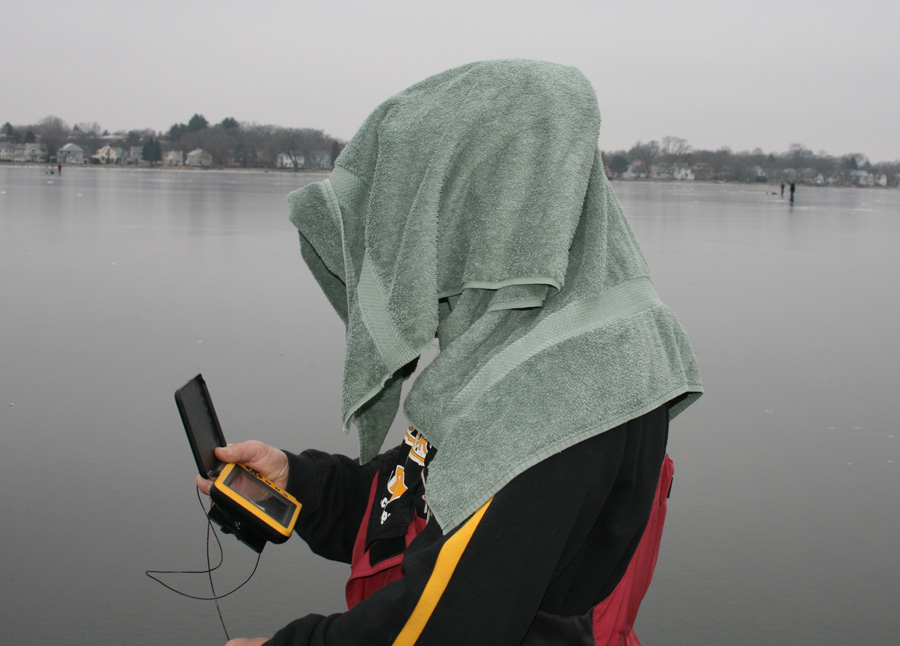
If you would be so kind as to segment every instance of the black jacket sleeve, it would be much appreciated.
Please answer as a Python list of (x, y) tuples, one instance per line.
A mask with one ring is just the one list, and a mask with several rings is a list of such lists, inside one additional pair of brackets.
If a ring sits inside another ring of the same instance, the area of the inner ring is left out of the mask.
[(458, 645), (463, 644), (520, 645), (539, 610), (563, 614), (585, 613), (614, 587), (630, 559), (646, 524), (665, 450), (665, 430), (654, 434), (624, 425), (556, 454), (517, 477), (464, 523), (445, 535), (433, 519), (409, 546), (403, 560), (404, 578), (389, 584), (347, 612), (326, 616), (310, 615), (289, 624), (273, 637), (270, 644), (304, 646)]
[(287, 490), (303, 505), (295, 529), (296, 533), (308, 543), (313, 552), (331, 560), (350, 563), (354, 541), (366, 508), (371, 483), (384, 461), (396, 459), (396, 450), (381, 455), (362, 466), (358, 461), (342, 455), (329, 454), (314, 450), (309, 450), (297, 455), (286, 451), (289, 463), (289, 476)]

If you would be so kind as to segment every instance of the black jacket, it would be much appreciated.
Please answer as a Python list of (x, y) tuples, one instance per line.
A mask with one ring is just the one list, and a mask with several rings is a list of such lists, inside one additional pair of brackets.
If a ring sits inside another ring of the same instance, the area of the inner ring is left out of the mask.
[[(290, 623), (271, 639), (272, 645), (375, 646), (396, 644), (445, 645), (576, 645), (614, 642), (595, 640), (591, 611), (617, 588), (641, 539), (655, 500), (668, 434), (667, 405), (556, 454), (519, 475), (463, 524), (444, 534), (436, 521), (428, 518), (422, 465), (406, 443), (363, 465), (347, 457), (312, 451), (290, 456), (289, 490), (304, 505), (295, 531), (322, 557), (350, 563), (363, 545), (367, 564), (402, 562), (402, 573), (345, 612), (326, 616), (312, 614)], [(425, 527), (411, 541), (410, 523)]]

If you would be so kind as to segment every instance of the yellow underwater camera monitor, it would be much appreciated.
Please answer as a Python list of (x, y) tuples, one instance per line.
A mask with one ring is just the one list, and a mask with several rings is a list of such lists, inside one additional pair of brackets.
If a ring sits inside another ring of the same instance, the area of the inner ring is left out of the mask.
[(259, 473), (243, 464), (221, 462), (215, 455), (215, 447), (227, 446), (203, 376), (198, 375), (176, 391), (175, 398), (200, 475), (214, 481), (210, 491), (211, 504), (208, 517), (222, 528), (223, 532), (232, 534), (259, 554), (267, 542), (282, 543), (290, 537), (302, 506), (295, 498)]

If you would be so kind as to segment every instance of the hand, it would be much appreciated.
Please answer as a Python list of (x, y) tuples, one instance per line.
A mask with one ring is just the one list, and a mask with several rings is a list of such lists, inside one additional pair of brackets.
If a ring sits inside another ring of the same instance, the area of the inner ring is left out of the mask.
[(269, 641), (267, 638), (245, 639), (242, 639), (238, 639), (230, 640), (225, 646), (262, 646)]
[[(289, 466), (287, 458), (284, 452), (261, 442), (253, 440), (215, 449), (216, 458), (227, 463), (242, 463), (260, 473), (282, 489), (286, 489), (288, 478)], [(196, 483), (201, 492), (208, 495), (212, 481), (197, 475)]]

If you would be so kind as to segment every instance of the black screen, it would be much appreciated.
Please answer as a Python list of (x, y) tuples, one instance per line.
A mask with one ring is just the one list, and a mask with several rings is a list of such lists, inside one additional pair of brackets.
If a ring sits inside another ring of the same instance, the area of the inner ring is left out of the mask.
[(200, 475), (204, 477), (210, 477), (217, 472), (221, 464), (214, 454), (214, 449), (218, 446), (225, 446), (224, 438), (204, 381), (201, 375), (197, 376), (177, 391), (175, 396), (179, 411), (193, 451)]

